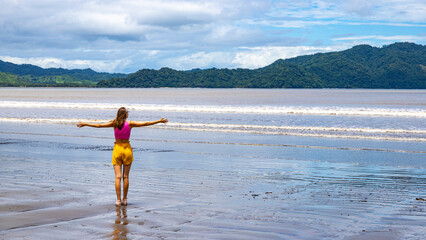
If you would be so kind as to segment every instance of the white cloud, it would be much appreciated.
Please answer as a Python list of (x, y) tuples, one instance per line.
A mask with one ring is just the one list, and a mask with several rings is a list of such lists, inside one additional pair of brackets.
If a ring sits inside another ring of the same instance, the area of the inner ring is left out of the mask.
[(24, 58), (5, 56), (0, 56), (0, 59), (4, 61), (11, 62), (17, 64), (32, 64), (44, 68), (57, 68), (76, 69), (80, 69), (91, 68), (96, 71), (105, 72), (114, 72), (113, 70), (117, 68), (120, 65), (125, 65), (129, 63), (128, 60), (115, 60), (111, 61), (91, 60), (67, 60), (56, 58)]
[(409, 42), (424, 41), (426, 40), (426, 36), (403, 35), (388, 36), (372, 35), (367, 35), (365, 36), (354, 36), (337, 38), (333, 38), (332, 40), (337, 41), (343, 41), (362, 40), (372, 39), (381, 40), (395, 41), (402, 42)]
[(367, 21), (363, 22), (359, 21), (341, 21), (333, 19), (331, 20), (302, 20), (304, 19), (298, 20), (269, 20), (261, 19), (263, 20), (256, 19), (258, 20), (249, 20), (245, 21), (246, 24), (253, 25), (265, 26), (281, 28), (306, 28), (318, 26), (339, 25), (367, 26), (384, 26), (407, 27), (426, 27), (426, 24), (418, 23), (412, 23), (390, 22), (385, 22)]
[(367, 22), (337, 22), (338, 24), (353, 25), (357, 25), (376, 26), (385, 26), (404, 27), (417, 27), (422, 28), (426, 27), (426, 24), (417, 23), (411, 24), (413, 23), (408, 23), (390, 22), (378, 22), (371, 21)]
[(188, 70), (196, 68), (210, 68), (213, 66), (221, 68), (229, 67), (234, 54), (229, 52), (208, 52), (210, 53), (202, 52), (198, 52), (194, 53), (177, 57), (171, 57), (162, 61), (163, 65), (168, 66), (175, 69), (182, 70)]
[(346, 8), (343, 6), (348, 6), (346, 2), (341, 6), (349, 13), (355, 13), (362, 17), (366, 17), (371, 20), (382, 20), (392, 22), (409, 22), (424, 23), (426, 20), (426, 2), (418, 0), (379, 0), (373, 1), (369, 0), (355, 1), (355, 0), (351, 2), (351, 6)]
[(277, 2), (275, 9), (269, 15), (275, 18), (286, 18), (286, 20), (314, 19), (321, 20), (331, 19), (360, 20), (360, 19), (367, 20), (398, 22), (409, 22), (424, 23), (426, 20), (426, 2), (421, 0), (377, 0), (375, 1), (367, 0), (303, 0), (299, 1), (287, 0)]
[(367, 0), (359, 0), (355, 1), (346, 1), (341, 7), (345, 12), (349, 13), (353, 13), (360, 16), (367, 17), (373, 15), (374, 15), (374, 10), (376, 9), (375, 5), (376, 3), (375, 1)]
[(335, 20), (326, 21), (322, 20), (268, 20), (249, 20), (246, 24), (259, 25), (282, 28), (305, 28), (315, 26), (323, 26), (343, 23)]
[[(426, 26), (426, 2), (419, 0), (299, 0), (202, 0), (68, 0), (59, 1), (51, 0), (38, 0), (0, 1), (0, 56), (9, 56), (12, 62), (29, 63), (46, 67), (83, 68), (89, 67), (95, 70), (112, 72), (119, 71), (131, 72), (143, 68), (173, 67), (177, 69), (237, 67), (257, 68), (267, 65), (279, 58), (286, 58), (304, 54), (342, 49), (356, 43), (389, 44), (390, 41), (408, 41), (424, 44), (426, 40), (421, 29)], [(337, 42), (340, 46), (324, 47), (306, 47), (310, 45), (330, 46)]]
[[(145, 34), (152, 30), (159, 31), (169, 29), (174, 29), (185, 26), (194, 26), (212, 23), (221, 20), (227, 20), (239, 17), (239, 10), (233, 10), (232, 15), (228, 9), (240, 9), (243, 2), (239, 1), (231, 1), (227, 3), (226, 1), (170, 1), (160, 0), (156, 1), (146, 0), (97, 1), (93, 0), (85, 1), (61, 1), (61, 5), (54, 1), (24, 1), (10, 2), (1, 5), (3, 10), (0, 10), (0, 22), (9, 24), (18, 30), (23, 29), (36, 32), (40, 30), (43, 32), (49, 31), (57, 33), (113, 35), (116, 34)], [(252, 5), (248, 4), (242, 11), (246, 11)]]
[(320, 52), (326, 52), (335, 51), (337, 47), (323, 47), (301, 46), (295, 47), (262, 47), (246, 48), (242, 48), (241, 51), (236, 54), (235, 59), (231, 62), (237, 67), (254, 69), (266, 66), (272, 63), (278, 59), (285, 59), (303, 55), (307, 55)]
[(176, 57), (171, 57), (161, 62), (166, 66), (180, 70), (189, 70), (195, 68), (200, 68), (202, 69), (214, 67), (221, 68), (245, 68), (254, 69), (264, 67), (279, 59), (285, 59), (303, 55), (307, 55), (322, 52), (327, 52), (345, 49), (346, 48), (343, 46), (313, 47), (311, 46), (298, 46), (294, 47), (246, 47), (237, 49), (232, 51), (214, 52), (199, 52), (191, 54), (188, 54)]
[(223, 24), (218, 24), (211, 27), (211, 30), (206, 35), (201, 38), (201, 41), (209, 45), (218, 47), (223, 46), (233, 47), (243, 45), (250, 45), (254, 44), (256, 45), (261, 41), (267, 41), (262, 31), (258, 29), (243, 28), (227, 24), (221, 25)]

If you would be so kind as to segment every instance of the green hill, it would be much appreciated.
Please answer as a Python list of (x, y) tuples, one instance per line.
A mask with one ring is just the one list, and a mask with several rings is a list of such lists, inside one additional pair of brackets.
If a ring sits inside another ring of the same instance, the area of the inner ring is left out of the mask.
[(191, 71), (178, 71), (167, 68), (156, 70), (144, 69), (123, 78), (114, 78), (100, 81), (96, 86), (101, 87), (194, 87), (217, 88), (384, 88), (407, 89), (426, 89), (426, 46), (410, 43), (394, 43), (394, 44), (378, 48), (367, 45), (359, 45), (347, 50), (338, 52), (324, 53), (298, 57), (285, 60), (280, 59), (268, 66), (254, 70), (244, 69), (218, 69), (214, 68), (203, 70), (195, 69)]
[(67, 87), (90, 86), (96, 86), (96, 83), (102, 80), (106, 80), (115, 77), (125, 77), (127, 74), (118, 74), (100, 73), (96, 72), (91, 69), (77, 69), (71, 70), (60, 68), (49, 68), (45, 69), (40, 67), (28, 64), (24, 64), (20, 65), (2, 61), (0, 59), (0, 86), (31, 86), (35, 87), (54, 86)]
[(426, 46), (410, 43), (396, 43), (379, 48), (365, 45), (359, 45), (343, 51), (301, 56), (284, 60), (280, 59), (268, 66), (254, 70), (244, 69), (195, 69), (188, 71), (179, 71), (164, 67), (159, 70), (143, 69), (129, 75), (119, 74), (98, 73), (90, 69), (76, 70), (70, 70), (59, 68), (44, 69), (33, 65), (20, 65), (0, 61), (0, 86), (54, 86), (69, 87), (84, 86), (146, 88), (169, 87), (235, 88), (376, 88), (399, 89), (426, 89)]
[(0, 72), (0, 86), (7, 87), (19, 86), (24, 84), (25, 82), (19, 76), (11, 74)]
[(297, 64), (326, 82), (326, 87), (335, 88), (403, 88), (426, 88), (426, 72), (423, 66), (426, 66), (426, 46), (418, 45), (411, 43), (396, 43), (391, 45), (380, 48), (372, 47), (368, 45), (359, 45), (345, 51), (298, 57), (286, 60), (286, 62)]

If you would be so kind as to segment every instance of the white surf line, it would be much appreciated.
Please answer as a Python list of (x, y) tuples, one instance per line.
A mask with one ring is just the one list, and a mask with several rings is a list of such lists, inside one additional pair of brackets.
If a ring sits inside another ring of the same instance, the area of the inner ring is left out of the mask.
[[(279, 135), (305, 137), (343, 138), (348, 139), (365, 139), (370, 140), (395, 141), (426, 142), (426, 138), (401, 137), (379, 136), (350, 135), (338, 134), (312, 133), (282, 132), (275, 130), (287, 130), (312, 131), (325, 132), (370, 133), (397, 134), (419, 134), (426, 135), (426, 131), (422, 130), (394, 129), (381, 129), (359, 128), (318, 127), (306, 126), (270, 126), (248, 125), (222, 124), (181, 123), (169, 123), (164, 126), (153, 126), (151, 127), (158, 128), (175, 130), (188, 131), (234, 133), (251, 134), (274, 135)], [(54, 119), (32, 118), (0, 118), (0, 121), (13, 122), (45, 123), (58, 124), (76, 124), (80, 121), (95, 123), (102, 123), (112, 121), (110, 120), (76, 119)], [(268, 129), (273, 131), (264, 131)]]
[(236, 130), (214, 129), (207, 129), (185, 128), (177, 128), (173, 130), (194, 131), (214, 132), (233, 133), (253, 134), (272, 135), (283, 135), (287, 136), (310, 137), (333, 138), (358, 139), (374, 140), (389, 141), (398, 141), (421, 142), (426, 142), (426, 138), (411, 138), (403, 137), (369, 136), (355, 135), (321, 134), (302, 133), (284, 132), (272, 132), (260, 131), (240, 130)]
[[(177, 128), (181, 127), (184, 128), (191, 127), (206, 128), (210, 128), (214, 129), (218, 128), (235, 129), (249, 129), (272, 130), (293, 130), (316, 131), (343, 132), (352, 132), (375, 133), (393, 133), (398, 134), (398, 133), (421, 134), (426, 134), (426, 130), (395, 129), (384, 129), (362, 128), (353, 128), (331, 127), (302, 126), (288, 126), (266, 125), (255, 125), (233, 124), (220, 124), (198, 123), (188, 123), (170, 122), (165, 125), (157, 125), (151, 127), (163, 128), (167, 128), (170, 126)], [(112, 119), (68, 119), (46, 118), (20, 118), (0, 117), (0, 121), (9, 122), (18, 122), (41, 123), (71, 124), (76, 124), (81, 121), (85, 122), (94, 123), (106, 123), (112, 121)]]
[(304, 126), (287, 126), (259, 125), (249, 125), (227, 124), (216, 124), (194, 123), (177, 123), (173, 122), (168, 124), (165, 126), (170, 126), (181, 127), (179, 126), (188, 127), (206, 127), (217, 128), (215, 127), (224, 128), (228, 128), (232, 129), (234, 128), (245, 129), (249, 128), (250, 129), (259, 129), (278, 130), (276, 129), (285, 130), (302, 130), (319, 131), (342, 132), (355, 132), (378, 133), (399, 133), (422, 134), (426, 134), (426, 130), (421, 130), (399, 129), (383, 129), (361, 128), (352, 128), (330, 127), (326, 127)]
[[(279, 147), (302, 148), (324, 149), (333, 150), (365, 151), (389, 152), (402, 153), (407, 153), (426, 154), (426, 151), (417, 151), (405, 150), (389, 149), (363, 148), (336, 147), (316, 146), (304, 145), (282, 144), (272, 144), (252, 143), (230, 142), (220, 142), (198, 141), (169, 140), (149, 139), (144, 139), (137, 138), (130, 140), (132, 141), (155, 142), (175, 143), (194, 144), (203, 144), (226, 145), (254, 146)], [(6, 134), (23, 135), (48, 136), (62, 137), (83, 138), (108, 139), (114, 140), (110, 137), (89, 136), (85, 135), (54, 134), (42, 133), (34, 133), (14, 132), (0, 131), (0, 133)]]
[(81, 121), (81, 122), (96, 123), (107, 123), (113, 120), (111, 119), (107, 120), (95, 119), (66, 119), (46, 118), (16, 118), (0, 117), (0, 122), (8, 122), (29, 123), (38, 123), (59, 124), (68, 124), (72, 125), (77, 124)]
[(153, 111), (176, 112), (189, 112), (212, 113), (224, 113), (247, 114), (276, 114), (299, 115), (320, 115), (343, 116), (353, 116), (406, 117), (413, 117), (426, 118), (426, 111), (419, 109), (386, 109), (382, 108), (344, 107), (340, 108), (336, 107), (306, 107), (306, 108), (295, 106), (245, 106), (213, 105), (177, 105), (165, 104), (161, 105), (157, 104), (128, 104), (106, 103), (86, 103), (64, 102), (36, 102), (14, 101), (0, 101), (0, 107), (9, 108), (61, 108), (65, 109), (69, 108), (76, 109), (117, 109), (122, 106), (125, 106), (129, 109), (139, 111)]

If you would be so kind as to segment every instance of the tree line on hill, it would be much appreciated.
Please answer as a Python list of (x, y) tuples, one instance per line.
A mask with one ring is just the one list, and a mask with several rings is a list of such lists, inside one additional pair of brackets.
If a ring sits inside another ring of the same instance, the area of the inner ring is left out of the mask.
[[(39, 76), (27, 69), (24, 75), (18, 75), (21, 79), (13, 80), (20, 67), (13, 66), (18, 70), (6, 72), (10, 81), (18, 85), (29, 81), (21, 77), (31, 74), (42, 81), (59, 84), (72, 84), (80, 86), (143, 88), (172, 87), (227, 88), (374, 88), (397, 89), (426, 89), (426, 46), (410, 43), (396, 43), (379, 48), (365, 45), (359, 45), (343, 51), (301, 56), (285, 60), (280, 59), (265, 67), (257, 69), (220, 69), (214, 68), (202, 70), (196, 69), (189, 71), (180, 71), (164, 67), (159, 70), (143, 69), (128, 75), (122, 75), (102, 73), (97, 73), (90, 69), (80, 70), (50, 69), (51, 75), (47, 75), (36, 66)], [(0, 72), (5, 72), (3, 68), (0, 61)], [(2, 75), (0, 75), (0, 86), (2, 83)], [(59, 80), (57, 76), (62, 76)], [(67, 75), (69, 79), (65, 79)]]
[(45, 69), (40, 67), (28, 64), (24, 64), (20, 65), (2, 61), (0, 59), (0, 87), (16, 87), (20, 86), (31, 87), (95, 87), (100, 80), (105, 80), (116, 77), (125, 77), (127, 74), (116, 73), (112, 74), (108, 73), (99, 73), (90, 69), (75, 69), (71, 70), (60, 68), (49, 68)]
[(97, 87), (142, 87), (146, 88), (159, 87), (191, 87), (214, 88), (384, 88), (407, 89), (426, 89), (426, 46), (409, 43), (396, 43), (391, 45), (378, 48), (367, 45), (359, 45), (345, 51), (317, 54), (297, 57), (285, 60), (280, 59), (268, 66), (254, 70), (244, 69), (212, 69), (188, 71), (178, 71), (168, 68), (157, 70), (144, 69), (123, 78), (114, 78), (98, 82)]

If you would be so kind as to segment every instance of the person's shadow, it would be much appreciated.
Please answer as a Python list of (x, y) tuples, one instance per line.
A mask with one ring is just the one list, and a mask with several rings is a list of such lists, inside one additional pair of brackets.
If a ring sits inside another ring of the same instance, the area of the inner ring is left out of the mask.
[(113, 226), (113, 231), (112, 235), (114, 240), (127, 240), (127, 235), (128, 231), (127, 226), (129, 222), (128, 223), (127, 214), (127, 209), (124, 205), (123, 207), (116, 207), (116, 212), (117, 216), (115, 220), (115, 224)]

